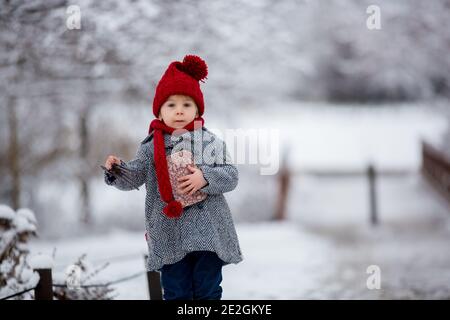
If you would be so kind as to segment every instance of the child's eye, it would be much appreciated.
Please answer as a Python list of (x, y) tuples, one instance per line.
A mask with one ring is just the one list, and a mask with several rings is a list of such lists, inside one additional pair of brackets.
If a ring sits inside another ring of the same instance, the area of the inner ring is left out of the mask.
[(185, 103), (184, 106), (187, 107), (191, 106), (191, 104), (189, 103)]
[(170, 103), (169, 102), (168, 107), (172, 107), (176, 104), (173, 103)]

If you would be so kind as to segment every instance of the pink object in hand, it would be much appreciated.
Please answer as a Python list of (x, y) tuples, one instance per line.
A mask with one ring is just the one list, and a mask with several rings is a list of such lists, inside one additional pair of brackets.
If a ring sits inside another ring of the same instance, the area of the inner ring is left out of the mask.
[(199, 190), (192, 195), (186, 194), (179, 194), (177, 190), (178, 190), (178, 178), (191, 174), (188, 168), (188, 165), (193, 165), (193, 156), (191, 152), (186, 150), (175, 152), (167, 156), (168, 168), (170, 179), (171, 184), (175, 200), (180, 202), (183, 208), (204, 200), (207, 196), (207, 194)]

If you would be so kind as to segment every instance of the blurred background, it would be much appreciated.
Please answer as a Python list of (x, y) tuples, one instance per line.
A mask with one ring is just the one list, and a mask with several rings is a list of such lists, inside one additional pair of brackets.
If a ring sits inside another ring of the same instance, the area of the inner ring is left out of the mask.
[[(101, 274), (109, 280), (142, 270), (145, 250), (144, 202), (145, 188), (124, 193), (105, 184), (100, 166), (111, 153), (127, 161), (132, 160), (153, 118), (151, 107), (155, 86), (171, 61), (180, 60), (187, 54), (197, 54), (206, 60), (210, 72), (202, 88), (205, 99), (205, 126), (210, 129), (271, 129), (279, 131), (280, 170), (274, 175), (260, 175), (260, 165), (239, 164), (240, 180), (238, 187), (226, 195), (232, 211), (245, 260), (224, 269), (224, 299), (450, 299), (450, 102), (450, 0), (370, 1), (275, 1), (263, 0), (230, 1), (94, 0), (0, 0), (0, 194), (1, 258), (5, 263), (12, 238), (5, 235), (13, 229), (22, 232), (12, 213), (24, 207), (31, 210), (24, 216), (36, 226), (25, 230), (38, 235), (25, 240), (31, 253), (52, 251), (58, 273), (81, 255), (86, 254), (93, 264), (107, 261), (111, 265)], [(145, 279), (142, 275), (113, 287), (119, 299), (148, 299)], [(16, 292), (27, 280), (9, 281), (16, 275), (0, 273), (0, 293)], [(381, 275), (380, 287), (371, 287), (372, 276)]]

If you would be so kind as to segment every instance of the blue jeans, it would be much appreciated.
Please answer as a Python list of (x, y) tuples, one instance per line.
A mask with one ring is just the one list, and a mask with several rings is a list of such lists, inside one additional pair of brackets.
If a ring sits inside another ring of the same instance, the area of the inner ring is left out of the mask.
[(220, 300), (222, 295), (222, 289), (220, 285), (222, 278), (222, 271), (223, 261), (219, 258), (215, 252), (207, 251), (195, 251), (189, 253), (181, 260), (173, 264), (164, 265), (161, 269), (161, 279), (164, 295), (164, 300)]

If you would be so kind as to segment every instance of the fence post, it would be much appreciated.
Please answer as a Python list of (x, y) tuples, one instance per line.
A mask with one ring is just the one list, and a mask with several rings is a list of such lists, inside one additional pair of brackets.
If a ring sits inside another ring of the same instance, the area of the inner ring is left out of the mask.
[[(162, 297), (162, 291), (160, 277), (160, 273), (157, 271), (147, 271), (147, 280), (149, 292), (149, 296), (150, 300), (163, 300)], [(148, 255), (144, 255), (144, 260), (146, 265), (146, 263)]]
[(450, 201), (450, 158), (447, 157), (445, 153), (440, 151), (424, 141), (422, 141), (422, 173), (425, 178), (431, 183), (432, 187), (446, 198), (446, 200)]
[(34, 269), (39, 275), (40, 278), (38, 283), (35, 289), (35, 300), (53, 300), (53, 293), (52, 274), (52, 270), (48, 268), (44, 269)]
[(287, 204), (289, 190), (290, 184), (291, 172), (288, 163), (288, 158), (289, 150), (286, 146), (283, 150), (283, 156), (280, 170), (277, 176), (278, 184), (278, 196), (276, 201), (276, 205), (274, 217), (275, 220), (283, 220), (286, 218)]
[(376, 172), (374, 166), (370, 163), (367, 168), (367, 173), (369, 186), (369, 190), (370, 212), (370, 222), (372, 226), (374, 226), (378, 225), (377, 201), (376, 186)]

